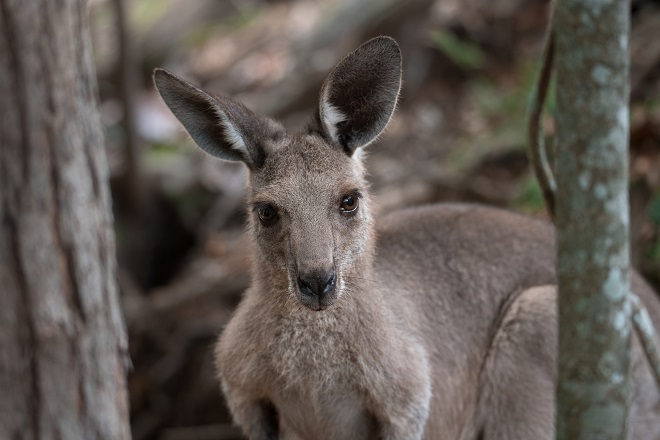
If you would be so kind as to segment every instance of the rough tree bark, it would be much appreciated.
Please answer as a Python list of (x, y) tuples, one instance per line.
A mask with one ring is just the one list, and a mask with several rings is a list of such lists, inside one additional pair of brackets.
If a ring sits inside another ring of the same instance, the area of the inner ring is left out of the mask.
[(560, 321), (557, 402), (557, 439), (625, 439), (628, 431), (628, 408), (631, 396), (629, 377), (630, 337), (630, 313), (627, 299), (630, 281), (629, 259), (628, 168), (628, 59), (629, 2), (606, 0), (558, 0), (555, 11), (557, 92), (557, 131), (558, 147), (556, 167), (557, 183), (556, 215), (558, 230), (559, 317)]
[(84, 0), (0, 0), (0, 157), (0, 419), (0, 439), (129, 439), (126, 381), (127, 339), (120, 310), (115, 274), (115, 251), (106, 160), (96, 98), (96, 82), (91, 52), (85, 4)]

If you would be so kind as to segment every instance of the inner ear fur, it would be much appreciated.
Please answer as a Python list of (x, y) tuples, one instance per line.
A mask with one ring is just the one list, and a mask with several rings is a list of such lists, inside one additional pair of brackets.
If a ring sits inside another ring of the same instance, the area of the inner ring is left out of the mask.
[(386, 127), (395, 109), (401, 85), (402, 65), (401, 54), (398, 44), (391, 37), (377, 37), (367, 42), (341, 60), (332, 70), (323, 84), (320, 95), (318, 117), (320, 128), (325, 137), (339, 145), (351, 156), (357, 148), (364, 147), (375, 140)]
[(158, 91), (166, 104), (177, 118), (198, 146), (211, 155), (228, 161), (242, 161), (252, 168), (259, 168), (264, 162), (269, 146), (285, 135), (285, 130), (280, 124), (268, 118), (257, 116), (242, 104), (227, 97), (213, 97), (190, 83), (163, 69), (155, 69), (154, 74), (154, 82)]

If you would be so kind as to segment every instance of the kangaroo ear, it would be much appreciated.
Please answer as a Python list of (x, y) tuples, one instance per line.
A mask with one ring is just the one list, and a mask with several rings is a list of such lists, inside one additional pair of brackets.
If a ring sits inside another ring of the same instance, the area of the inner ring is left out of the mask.
[(162, 69), (155, 69), (153, 77), (156, 88), (167, 105), (199, 147), (208, 153), (221, 159), (233, 161), (244, 161), (251, 169), (260, 167), (263, 163), (270, 146), (285, 134), (284, 128), (275, 121), (257, 116), (240, 103), (225, 97), (214, 98), (186, 81)]
[(319, 106), (319, 117), (322, 130), (329, 139), (343, 147), (347, 154), (352, 155), (356, 149), (367, 145), (377, 138), (387, 125), (394, 111), (398, 97), (401, 84), (401, 54), (398, 44), (391, 37), (377, 37), (367, 42), (349, 54), (335, 66), (325, 81), (321, 90)]

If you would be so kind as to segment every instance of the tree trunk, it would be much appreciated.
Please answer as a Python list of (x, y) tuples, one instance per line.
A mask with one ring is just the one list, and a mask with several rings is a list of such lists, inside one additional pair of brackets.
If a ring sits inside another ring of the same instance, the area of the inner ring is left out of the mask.
[(629, 374), (630, 342), (630, 314), (627, 300), (630, 282), (629, 255), (628, 170), (628, 55), (629, 3), (625, 1), (558, 0), (555, 15), (557, 54), (557, 131), (558, 147), (556, 167), (557, 183), (556, 213), (558, 230), (559, 317), (560, 321), (557, 402), (557, 439), (625, 439), (628, 432), (628, 408), (631, 397)]
[(127, 339), (120, 309), (116, 280), (116, 263), (107, 167), (96, 97), (96, 81), (92, 59), (85, 4), (84, 0), (0, 0), (0, 201), (0, 439), (129, 439), (126, 383)]

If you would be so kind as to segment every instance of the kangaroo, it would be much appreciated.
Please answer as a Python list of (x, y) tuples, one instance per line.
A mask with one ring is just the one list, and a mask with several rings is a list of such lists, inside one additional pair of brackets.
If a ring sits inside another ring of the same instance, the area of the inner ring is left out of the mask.
[[(399, 47), (392, 38), (380, 37), (370, 40), (345, 57), (330, 72), (321, 89), (317, 115), (304, 131), (291, 135), (277, 121), (256, 115), (230, 97), (213, 97), (165, 70), (157, 69), (153, 76), (160, 95), (200, 148), (219, 159), (244, 162), (249, 170), (247, 229), (251, 235), (252, 283), (216, 345), (216, 361), (222, 388), (234, 420), (250, 439), (554, 439), (554, 405), (557, 329), (554, 227), (544, 221), (494, 208), (465, 204), (446, 204), (406, 209), (380, 218), (375, 226), (362, 152), (382, 133), (394, 112), (401, 84), (402, 64)], [(635, 398), (632, 410), (634, 438), (660, 440), (660, 397), (636, 340), (633, 347)], [(660, 306), (654, 292), (635, 274), (632, 283), (656, 323), (660, 322)]]

